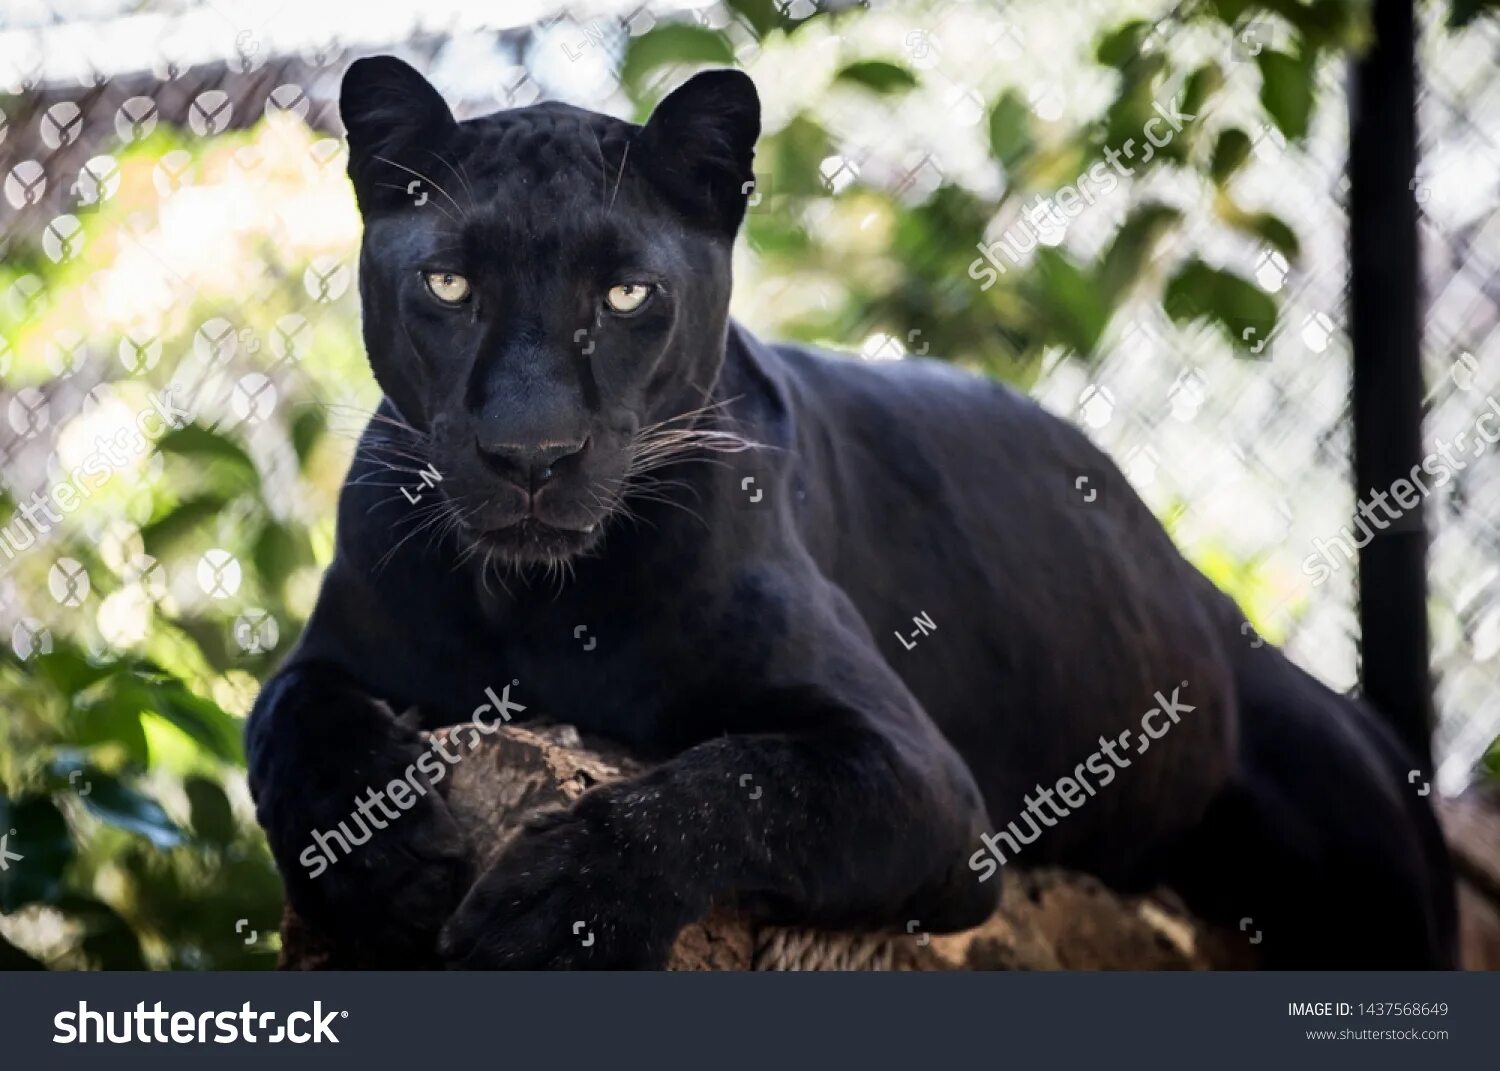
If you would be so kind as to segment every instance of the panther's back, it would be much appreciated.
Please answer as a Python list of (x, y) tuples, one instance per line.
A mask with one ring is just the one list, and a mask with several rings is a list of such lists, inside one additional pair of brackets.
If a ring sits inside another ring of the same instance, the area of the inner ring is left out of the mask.
[[(772, 358), (794, 417), (801, 526), (809, 549), (859, 609), (885, 656), (974, 769), (995, 817), (1019, 812), (1022, 789), (1067, 772), (1155, 704), (1154, 692), (1177, 688), (1196, 709), (1191, 724), (1156, 744), (1129, 788), (1093, 804), (1094, 818), (1054, 830), (1040, 853), (1065, 857), (1128, 813), (1168, 816), (1174, 808), (1152, 807), (1147, 797), (1170, 793), (1181, 815), (1190, 817), (1226, 777), (1235, 723), (1232, 672), (1224, 644), (1242, 619), (1235, 607), (1187, 563), (1112, 462), (1076, 429), (999, 383), (933, 361), (865, 362), (794, 347), (777, 347)], [(1047, 719), (1051, 731), (1037, 734), (1034, 719)]]

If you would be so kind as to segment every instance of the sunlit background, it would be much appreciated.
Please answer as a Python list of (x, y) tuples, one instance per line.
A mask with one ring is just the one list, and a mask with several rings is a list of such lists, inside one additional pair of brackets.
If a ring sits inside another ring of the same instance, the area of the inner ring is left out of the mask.
[[(1242, 2), (921, 2), (864, 6), (806, 0), (718, 0), (708, 3), (285, 3), (5, 0), (0, 45), (0, 830), (19, 859), (0, 874), (0, 966), (264, 967), (274, 962), (280, 888), (243, 788), (242, 723), (261, 681), (295, 640), (331, 554), (335, 495), (376, 390), (360, 350), (355, 270), (359, 230), (335, 106), (340, 71), (357, 54), (394, 50), (424, 70), (464, 117), (552, 97), (636, 119), (695, 66), (740, 64), (754, 76), (765, 107), (757, 193), (738, 252), (735, 313), (759, 333), (829, 344), (865, 361), (936, 355), (1011, 381), (1082, 426), (1116, 458), (1192, 559), (1243, 604), (1258, 630), (1339, 689), (1356, 685), (1358, 659), (1352, 566), (1315, 585), (1301, 563), (1347, 524), (1351, 508), (1345, 235), (1346, 56), (1365, 39), (1362, 3), (1278, 6), (1294, 19)], [(1427, 443), (1470, 429), (1500, 386), (1500, 30), (1463, 2), (1423, 8), (1420, 183), (1426, 288)], [(1500, 769), (1492, 744), (1500, 730), (1500, 445), (1481, 452), (1428, 505), (1439, 790), (1453, 794)], [(168, 388), (192, 422), (131, 446), (129, 432)], [(57, 520), (24, 505), (78, 475), (83, 492)], [(1143, 160), (1146, 122), (1160, 114), (1192, 116), (1159, 147)], [(1088, 203), (1039, 219), (1036, 198), (1088, 187)], [(1136, 154), (1107, 190), (1093, 169), (1132, 139)]]

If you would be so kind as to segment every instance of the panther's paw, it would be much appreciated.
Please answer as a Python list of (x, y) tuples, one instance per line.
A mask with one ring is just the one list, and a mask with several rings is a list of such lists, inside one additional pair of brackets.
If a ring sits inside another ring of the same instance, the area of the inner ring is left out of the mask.
[[(435, 963), (438, 933), (468, 889), (474, 872), (466, 839), (436, 786), (410, 774), (420, 747), (413, 741), (388, 741), (392, 746), (367, 754), (358, 777), (346, 778), (338, 789), (298, 780), (274, 793), (262, 793), (259, 811), (283, 876), (289, 901), (299, 916), (352, 949), (366, 949), (383, 964), (419, 966)], [(386, 807), (376, 806), (371, 791), (379, 791)]]
[(442, 933), (441, 950), (447, 964), (460, 969), (661, 969), (676, 936), (693, 914), (660, 871), (660, 858), (631, 850), (611, 834), (607, 807), (581, 806), (540, 817), (528, 826), (470, 892)]

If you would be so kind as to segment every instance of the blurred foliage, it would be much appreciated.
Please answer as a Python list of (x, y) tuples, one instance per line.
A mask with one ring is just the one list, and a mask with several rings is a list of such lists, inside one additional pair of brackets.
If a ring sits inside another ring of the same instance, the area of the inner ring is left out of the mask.
[[(0, 827), (14, 856), (0, 876), (0, 965), (113, 968), (269, 968), (275, 959), (281, 887), (243, 785), (243, 720), (260, 682), (296, 637), (330, 556), (335, 499), (359, 420), (374, 398), (359, 343), (357, 309), (347, 275), (324, 288), (318, 272), (348, 261), (359, 232), (335, 140), (318, 138), (300, 124), (266, 121), (251, 131), (204, 140), (164, 128), (118, 153), (120, 185), (111, 197), (84, 213), (82, 252), (59, 265), (38, 255), (9, 255), (0, 274), (0, 291), (33, 294), (30, 304), (0, 307), (8, 389), (41, 388), (53, 398), (78, 369), (60, 365), (51, 341), (80, 324), (91, 325), (86, 362), (106, 374), (55, 437), (56, 460), (43, 489), (75, 473), (97, 437), (134, 423), (170, 383), (194, 421), (166, 432), (118, 466), (46, 535), (46, 548), (18, 555), (6, 578), (37, 616), (19, 618), (0, 650)], [(258, 376), (271, 383), (275, 405), (246, 405)], [(73, 592), (59, 588), (58, 563), (87, 577)], [(0, 495), (0, 512), (16, 535), (19, 504)], [(188, 179), (171, 197), (162, 196), (165, 168)]]
[[(194, 423), (162, 435), (48, 536), (47, 552), (20, 556), (9, 574), (51, 617), (22, 620), (0, 655), (0, 828), (15, 859), (0, 875), (0, 966), (202, 968), (266, 967), (273, 963), (280, 887), (244, 791), (241, 729), (257, 686), (297, 636), (331, 553), (334, 503), (359, 421), (376, 397), (362, 358), (352, 266), (358, 228), (337, 142), (270, 119), (250, 131), (202, 141), (165, 129), (119, 151), (120, 189), (85, 213), (83, 253), (58, 265), (34, 249), (12, 247), (0, 272), (0, 291), (30, 296), (0, 309), (8, 389), (45, 385), (59, 376), (55, 338), (88, 322), (90, 359), (113, 370), (107, 400), (86, 408), (57, 435), (65, 472), (77, 463), (64, 447), (149, 406), (149, 394), (175, 381), (188, 392)], [(932, 352), (1027, 386), (1052, 355), (1087, 361), (1143, 307), (1216, 334), (1248, 357), (1274, 328), (1278, 303), (1243, 267), (1268, 251), (1295, 263), (1302, 247), (1294, 228), (1270, 207), (1241, 203), (1235, 180), (1263, 138), (1301, 141), (1316, 117), (1319, 66), (1365, 42), (1365, 6), (1353, 0), (1200, 0), (1101, 27), (1091, 60), (1109, 90), (1091, 115), (1048, 115), (994, 62), (977, 75), (980, 98), (945, 105), (974, 109), (972, 167), (945, 175), (917, 143), (905, 157), (854, 156), (835, 126), (924, 113), (941, 90), (925, 76), (910, 14), (853, 10), (798, 18), (795, 3), (729, 0), (733, 24), (661, 23), (625, 42), (619, 79), (639, 118), (694, 65), (733, 63), (753, 40), (758, 72), (809, 64), (826, 69), (824, 90), (779, 111), (761, 143), (738, 300), (782, 336), (863, 348), (867, 357)], [(1089, 244), (1043, 240), (1000, 270), (983, 254), (990, 242), (1022, 233), (1025, 206), (1103, 172), (1164, 111), (1191, 117), (1146, 159), (1139, 158), (1104, 235)], [(1256, 616), (1269, 597), (1254, 566), (1209, 545), (1200, 564)], [(71, 616), (46, 601), (53, 564), (64, 557), (83, 567), (91, 588)], [(1258, 74), (1250, 105), (1216, 108), (1234, 61)], [(249, 377), (265, 377), (277, 395), (269, 418), (235, 400)], [(1206, 261), (1204, 225), (1246, 252), (1235, 264)], [(214, 597), (215, 568), (233, 560), (233, 591)], [(164, 198), (162, 168), (169, 164), (188, 184)], [(1211, 209), (1190, 230), (1185, 202)], [(1455, 23), (1485, 5), (1459, 0)], [(12, 517), (18, 504), (0, 497), (0, 517)]]
[[(761, 33), (795, 39), (836, 29), (840, 64), (827, 89), (763, 139), (757, 160), (770, 208), (750, 214), (745, 239), (769, 278), (794, 278), (828, 300), (779, 326), (794, 337), (844, 343), (878, 331), (911, 349), (951, 356), (1024, 385), (1036, 375), (1045, 354), (1059, 349), (1087, 359), (1100, 351), (1124, 312), (1158, 300), (1174, 322), (1209, 324), (1247, 354), (1273, 334), (1278, 304), (1237, 265), (1206, 264), (1185, 252), (1188, 220), (1181, 208), (1151, 192), (1161, 171), (1213, 209), (1210, 222), (1253, 254), (1273, 250), (1295, 266), (1301, 248), (1292, 226), (1269, 208), (1241, 205), (1233, 180), (1252, 152), (1252, 135), (1238, 124), (1256, 116), (1243, 107), (1219, 107), (1229, 64), (1258, 68), (1260, 125), (1273, 140), (1298, 143), (1309, 133), (1320, 63), (1365, 41), (1365, 4), (1352, 0), (1256, 4), (1227, 0), (1177, 4), (1156, 17), (1129, 17), (1098, 34), (1093, 59), (1111, 78), (1113, 90), (1093, 115), (1041, 118), (1022, 85), (1008, 83), (1001, 63), (979, 83), (992, 93), (983, 104), (988, 173), (928, 182), (929, 160), (862, 160), (853, 179), (830, 201), (828, 171), (847, 163), (823, 115), (855, 92), (881, 98), (874, 106), (900, 111), (904, 95), (923, 92), (922, 39), (907, 37), (902, 51), (863, 55), (860, 12), (796, 21), (760, 0), (729, 0)], [(662, 61), (665, 41), (684, 29), (665, 26), (631, 40), (624, 65), (644, 89), (641, 111), (681, 73)], [(1127, 204), (1107, 239), (1087, 253), (1062, 240), (1072, 219), (1093, 208), (1095, 198)], [(714, 30), (696, 29), (690, 58), (708, 54)], [(975, 33), (1006, 29), (1003, 5)], [(939, 103), (929, 95), (922, 102), (941, 114), (970, 103)], [(1193, 248), (1214, 244), (1203, 231), (1192, 232)], [(1130, 193), (1113, 193), (1128, 177)], [(1037, 208), (1039, 196), (1058, 207)]]

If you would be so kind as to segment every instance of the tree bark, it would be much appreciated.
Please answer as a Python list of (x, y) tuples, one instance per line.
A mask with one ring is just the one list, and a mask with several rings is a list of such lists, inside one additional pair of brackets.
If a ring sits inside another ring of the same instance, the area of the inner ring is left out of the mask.
[[(1122, 898), (1084, 874), (1005, 868), (1002, 906), (983, 926), (955, 935), (928, 935), (914, 922), (910, 932), (840, 933), (764, 925), (718, 909), (685, 929), (677, 941), (667, 968), (674, 970), (725, 970), (1200, 969), (1254, 966), (1253, 936), (1212, 929), (1190, 918), (1170, 894)], [(593, 786), (641, 771), (645, 767), (612, 745), (582, 740), (570, 726), (508, 727), (490, 736), (452, 768), (448, 788), (449, 805), (467, 834), (481, 873), (502, 851), (528, 816), (542, 809), (568, 805)], [(288, 909), (283, 925), (282, 969), (378, 969), (379, 962), (352, 962)]]

